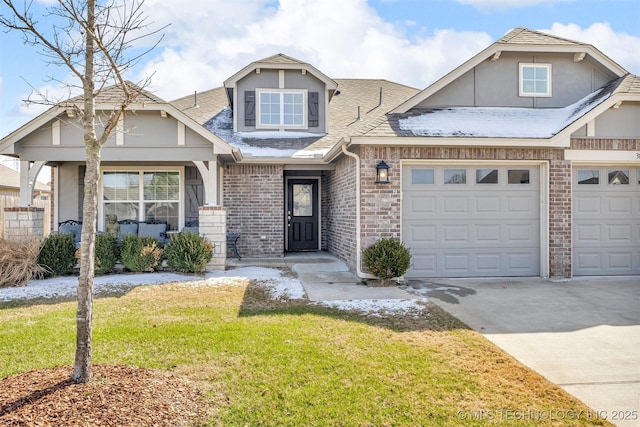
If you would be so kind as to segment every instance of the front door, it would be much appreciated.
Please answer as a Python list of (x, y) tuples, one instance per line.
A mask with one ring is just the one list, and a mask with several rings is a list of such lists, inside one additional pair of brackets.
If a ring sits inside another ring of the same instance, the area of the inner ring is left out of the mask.
[(288, 251), (299, 251), (318, 250), (319, 246), (318, 219), (319, 215), (318, 202), (318, 180), (314, 179), (289, 179), (287, 183), (287, 235), (288, 243), (287, 247)]

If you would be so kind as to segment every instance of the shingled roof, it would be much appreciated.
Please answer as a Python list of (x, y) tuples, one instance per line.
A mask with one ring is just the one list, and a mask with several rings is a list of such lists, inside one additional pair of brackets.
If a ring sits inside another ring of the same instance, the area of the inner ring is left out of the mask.
[[(125, 95), (120, 85), (111, 85), (100, 90), (96, 97), (94, 99), (96, 105), (118, 105), (123, 102)], [(124, 82), (128, 86), (129, 90), (135, 97), (134, 103), (138, 104), (159, 103), (165, 103), (167, 102), (130, 81)], [(66, 101), (66, 103), (76, 104), (83, 103), (84, 97), (82, 96), (77, 96)]]
[(194, 106), (194, 95), (177, 99), (171, 103), (216, 135), (230, 144), (241, 149), (244, 155), (290, 158), (311, 158), (317, 155), (323, 155), (336, 145), (344, 136), (363, 135), (368, 129), (377, 125), (385, 120), (385, 114), (404, 100), (416, 94), (418, 89), (380, 79), (334, 79), (338, 85), (338, 91), (329, 104), (329, 131), (325, 134), (301, 132), (255, 132), (233, 133), (233, 125), (232, 112), (226, 101), (225, 90), (221, 87), (197, 94), (197, 106)]
[(536, 31), (521, 27), (518, 27), (508, 33), (496, 42), (498, 44), (508, 44), (531, 45), (564, 45), (589, 46), (588, 44), (579, 42), (556, 36)]

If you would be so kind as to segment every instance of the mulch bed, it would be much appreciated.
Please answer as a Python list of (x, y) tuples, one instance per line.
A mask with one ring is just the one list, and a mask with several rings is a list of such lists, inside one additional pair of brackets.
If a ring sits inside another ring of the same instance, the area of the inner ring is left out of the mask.
[(117, 365), (109, 366), (93, 366), (93, 381), (88, 384), (75, 384), (70, 378), (73, 368), (66, 366), (27, 372), (5, 378), (0, 380), (0, 425), (5, 426), (151, 426), (190, 426), (204, 414), (204, 394), (194, 383), (164, 372)]

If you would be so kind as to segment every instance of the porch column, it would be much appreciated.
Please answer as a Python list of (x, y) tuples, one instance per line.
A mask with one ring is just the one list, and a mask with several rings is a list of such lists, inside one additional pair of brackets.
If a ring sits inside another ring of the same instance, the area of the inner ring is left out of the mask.
[(38, 175), (45, 163), (44, 161), (31, 162), (20, 160), (20, 207), (26, 207), (31, 206), (33, 202), (33, 194), (36, 181)]
[(214, 155), (214, 159), (206, 162), (202, 161), (193, 161), (203, 179), (204, 193), (204, 205), (218, 205), (220, 201), (220, 198), (218, 194), (218, 174), (217, 155)]
[(226, 211), (224, 207), (220, 206), (201, 206), (199, 209), (199, 232), (205, 239), (213, 244), (213, 256), (211, 260), (207, 265), (207, 269), (225, 270), (226, 266)]

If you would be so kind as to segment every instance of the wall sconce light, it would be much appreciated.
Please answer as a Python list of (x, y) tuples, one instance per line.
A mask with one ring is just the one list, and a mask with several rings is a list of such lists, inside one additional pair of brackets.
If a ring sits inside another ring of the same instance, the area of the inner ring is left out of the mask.
[(376, 179), (375, 183), (380, 184), (386, 184), (390, 183), (389, 178), (389, 166), (383, 161), (381, 161), (377, 164), (376, 169)]

